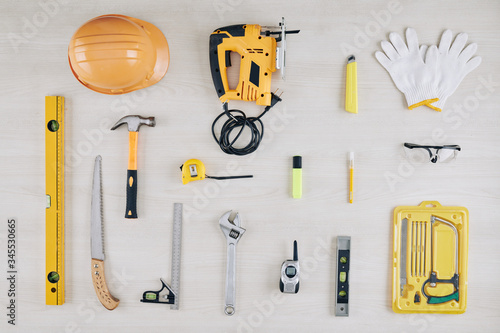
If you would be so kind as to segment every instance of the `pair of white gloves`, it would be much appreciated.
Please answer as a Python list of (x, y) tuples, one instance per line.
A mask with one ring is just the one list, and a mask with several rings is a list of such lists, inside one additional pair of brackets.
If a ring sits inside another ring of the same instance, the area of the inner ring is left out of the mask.
[(390, 42), (382, 41), (381, 46), (385, 53), (377, 51), (375, 55), (380, 64), (389, 72), (396, 86), (405, 96), (409, 110), (424, 105), (441, 112), (448, 97), (452, 95), (467, 74), (479, 66), (482, 60), (479, 56), (472, 58), (477, 50), (477, 44), (473, 43), (464, 48), (468, 38), (467, 33), (459, 33), (452, 44), (452, 32), (448, 30), (444, 31), (438, 47), (434, 45), (428, 47), (424, 45), (419, 46), (416, 31), (412, 28), (407, 28), (406, 34), (407, 45), (403, 40), (400, 35), (394, 32), (389, 35)]

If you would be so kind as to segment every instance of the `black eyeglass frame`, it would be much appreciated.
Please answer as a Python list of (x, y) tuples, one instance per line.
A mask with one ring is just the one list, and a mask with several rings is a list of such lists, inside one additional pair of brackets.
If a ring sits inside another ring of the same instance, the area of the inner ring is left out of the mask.
[[(436, 163), (438, 159), (439, 153), (440, 150), (445, 149), (449, 149), (459, 151), (461, 151), (461, 147), (458, 145), (442, 145), (438, 146), (426, 145), (421, 145), (410, 143), (406, 143), (405, 141), (404, 146), (405, 147), (409, 149), (419, 148), (426, 149), (429, 154), (430, 160), (432, 163)], [(436, 149), (435, 155), (434, 153), (430, 150), (432, 149)]]

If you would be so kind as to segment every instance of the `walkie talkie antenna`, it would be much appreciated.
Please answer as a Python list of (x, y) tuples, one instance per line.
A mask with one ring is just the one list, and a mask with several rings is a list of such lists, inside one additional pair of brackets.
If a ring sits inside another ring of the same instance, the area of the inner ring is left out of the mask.
[(297, 242), (298, 241), (294, 240), (294, 252), (293, 259), (294, 261), (298, 261), (298, 251)]

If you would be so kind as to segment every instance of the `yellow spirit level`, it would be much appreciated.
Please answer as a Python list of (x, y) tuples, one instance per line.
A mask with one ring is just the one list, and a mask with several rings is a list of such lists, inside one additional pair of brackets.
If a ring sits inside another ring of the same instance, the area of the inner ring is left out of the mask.
[(46, 164), (46, 198), (47, 202), (46, 209), (46, 300), (46, 305), (60, 305), (64, 304), (64, 97), (56, 96), (46, 96), (45, 101), (45, 109), (46, 113), (45, 124), (45, 134), (46, 140), (45, 144)]

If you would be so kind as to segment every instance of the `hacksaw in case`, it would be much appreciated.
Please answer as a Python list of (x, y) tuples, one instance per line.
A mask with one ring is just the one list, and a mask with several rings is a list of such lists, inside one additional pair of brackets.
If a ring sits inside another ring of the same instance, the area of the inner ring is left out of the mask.
[(392, 307), (396, 313), (436, 313), (459, 314), (465, 312), (467, 299), (468, 224), (468, 210), (464, 207), (452, 207), (442, 206), (438, 201), (424, 201), (418, 206), (401, 206), (394, 209), (393, 260), (392, 266), (393, 274)]

